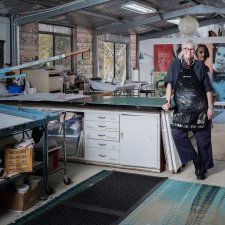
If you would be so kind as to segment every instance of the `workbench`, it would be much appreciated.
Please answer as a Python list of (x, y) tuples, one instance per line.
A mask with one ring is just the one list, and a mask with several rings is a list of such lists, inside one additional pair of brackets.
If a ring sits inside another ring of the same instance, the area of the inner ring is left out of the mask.
[[(43, 154), (43, 163), (35, 164), (32, 171), (36, 171), (43, 168), (43, 178), (42, 197), (43, 199), (47, 199), (48, 180), (48, 164), (47, 160), (48, 156), (47, 137), (47, 128), (48, 122), (54, 120), (58, 120), (61, 113), (59, 112), (48, 112), (48, 113), (36, 110), (26, 108), (19, 106), (19, 107), (0, 104), (0, 139), (6, 137), (15, 135), (22, 132), (28, 131), (34, 128), (38, 127), (42, 129), (43, 133), (43, 140), (42, 144)], [(0, 185), (4, 185), (8, 183), (18, 179), (27, 174), (19, 174), (10, 177), (10, 178), (5, 180), (3, 179), (0, 180)]]
[[(85, 155), (82, 160), (89, 163), (94, 163), (107, 164), (131, 168), (137, 168), (146, 169), (159, 172), (164, 170), (165, 163), (164, 159), (161, 126), (161, 108), (165, 101), (165, 98), (147, 98), (108, 96), (78, 96), (74, 95), (74, 99), (70, 94), (70, 99), (59, 94), (53, 98), (49, 95), (43, 100), (40, 99), (40, 93), (36, 93), (39, 98), (38, 102), (34, 95), (13, 97), (7, 98), (7, 104), (19, 105), (33, 107), (48, 108), (56, 110), (63, 109), (66, 111), (82, 112), (84, 116), (84, 131)], [(6, 98), (0, 100), (3, 102)], [(68, 158), (68, 160), (73, 160), (72, 158)]]

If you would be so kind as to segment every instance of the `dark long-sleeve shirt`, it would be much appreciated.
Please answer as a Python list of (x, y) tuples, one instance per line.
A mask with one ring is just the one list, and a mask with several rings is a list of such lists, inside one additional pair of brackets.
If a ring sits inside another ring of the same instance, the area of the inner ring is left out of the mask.
[[(195, 73), (200, 82), (204, 85), (205, 92), (213, 91), (212, 85), (205, 67), (203, 63), (197, 60), (195, 60), (193, 64)], [(168, 69), (167, 75), (165, 81), (165, 87), (169, 82), (172, 86), (172, 89), (174, 89), (178, 77), (180, 72), (183, 68), (182, 67), (181, 59), (175, 59), (170, 66), (169, 71)]]

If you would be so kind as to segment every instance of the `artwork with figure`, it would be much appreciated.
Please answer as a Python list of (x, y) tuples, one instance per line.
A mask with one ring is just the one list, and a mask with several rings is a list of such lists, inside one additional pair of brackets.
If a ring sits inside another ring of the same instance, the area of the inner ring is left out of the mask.
[(167, 72), (168, 69), (170, 65), (173, 60), (173, 45), (171, 44), (158, 44), (154, 45), (154, 71), (157, 72)]
[(205, 65), (211, 81), (213, 80), (212, 73), (213, 75), (213, 46), (212, 44), (200, 43), (198, 45), (197, 43), (196, 53), (196, 58), (201, 61)]
[[(225, 43), (198, 43), (196, 51), (196, 59), (202, 61), (206, 67), (215, 92), (215, 101), (225, 101)], [(154, 85), (158, 84), (156, 96), (161, 96), (165, 92), (164, 87), (160, 84), (164, 78), (170, 65), (174, 59), (178, 58), (182, 58), (182, 51), (181, 44), (154, 44)]]
[(225, 101), (225, 45), (224, 43), (218, 44), (220, 43), (217, 43), (213, 44), (213, 87), (216, 94), (216, 101)]
[[(179, 54), (179, 46), (176, 46), (175, 51), (173, 44), (155, 44), (154, 47), (154, 72), (153, 76), (155, 89), (155, 96), (161, 97), (165, 95), (165, 90), (164, 82), (167, 71), (171, 63), (174, 59), (175, 56)], [(177, 53), (174, 52), (176, 51)]]

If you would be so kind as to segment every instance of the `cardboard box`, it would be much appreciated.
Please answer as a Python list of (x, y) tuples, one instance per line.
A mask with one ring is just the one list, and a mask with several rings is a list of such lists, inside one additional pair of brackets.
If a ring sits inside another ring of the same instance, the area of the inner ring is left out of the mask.
[[(51, 172), (58, 168), (59, 167), (60, 151), (59, 153), (60, 148), (57, 149), (49, 153), (48, 158), (48, 172)], [(35, 160), (38, 161), (43, 161), (43, 155), (41, 151), (36, 151), (35, 156)]]
[(29, 208), (40, 199), (41, 188), (40, 187), (40, 181), (37, 186), (30, 190), (25, 193), (20, 193), (11, 191), (1, 190), (0, 193), (0, 200), (1, 198), (0, 204), (0, 208), (3, 209), (9, 210), (24, 211), (28, 209)]
[(32, 172), (33, 166), (33, 148), (20, 148), (16, 149), (6, 149), (5, 152), (5, 169), (7, 174), (17, 174), (25, 172)]

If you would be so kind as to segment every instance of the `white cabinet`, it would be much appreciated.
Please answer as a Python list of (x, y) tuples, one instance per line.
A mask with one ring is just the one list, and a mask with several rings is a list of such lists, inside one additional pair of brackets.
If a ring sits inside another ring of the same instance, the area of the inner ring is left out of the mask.
[(42, 70), (23, 69), (22, 72), (23, 73), (27, 74), (26, 79), (31, 85), (31, 86), (36, 88), (37, 92), (48, 92), (46, 93), (53, 91), (62, 91), (63, 87), (63, 79), (60, 71), (50, 71), (42, 69)]
[(119, 164), (119, 113), (114, 113), (103, 111), (105, 112), (97, 111), (86, 111), (85, 114), (84, 126), (85, 136), (85, 159), (87, 160), (99, 162)]
[(131, 166), (155, 169), (156, 170), (160, 170), (160, 114), (154, 113), (142, 113), (130, 112), (126, 113), (120, 112), (100, 111), (86, 111), (85, 116), (84, 130), (85, 132), (85, 159), (91, 161), (119, 164), (127, 166)]
[(149, 168), (160, 169), (160, 119), (159, 114), (152, 114), (154, 113), (144, 114), (129, 113), (125, 114), (121, 114), (120, 117), (120, 164), (125, 165), (141, 167), (145, 167)]

